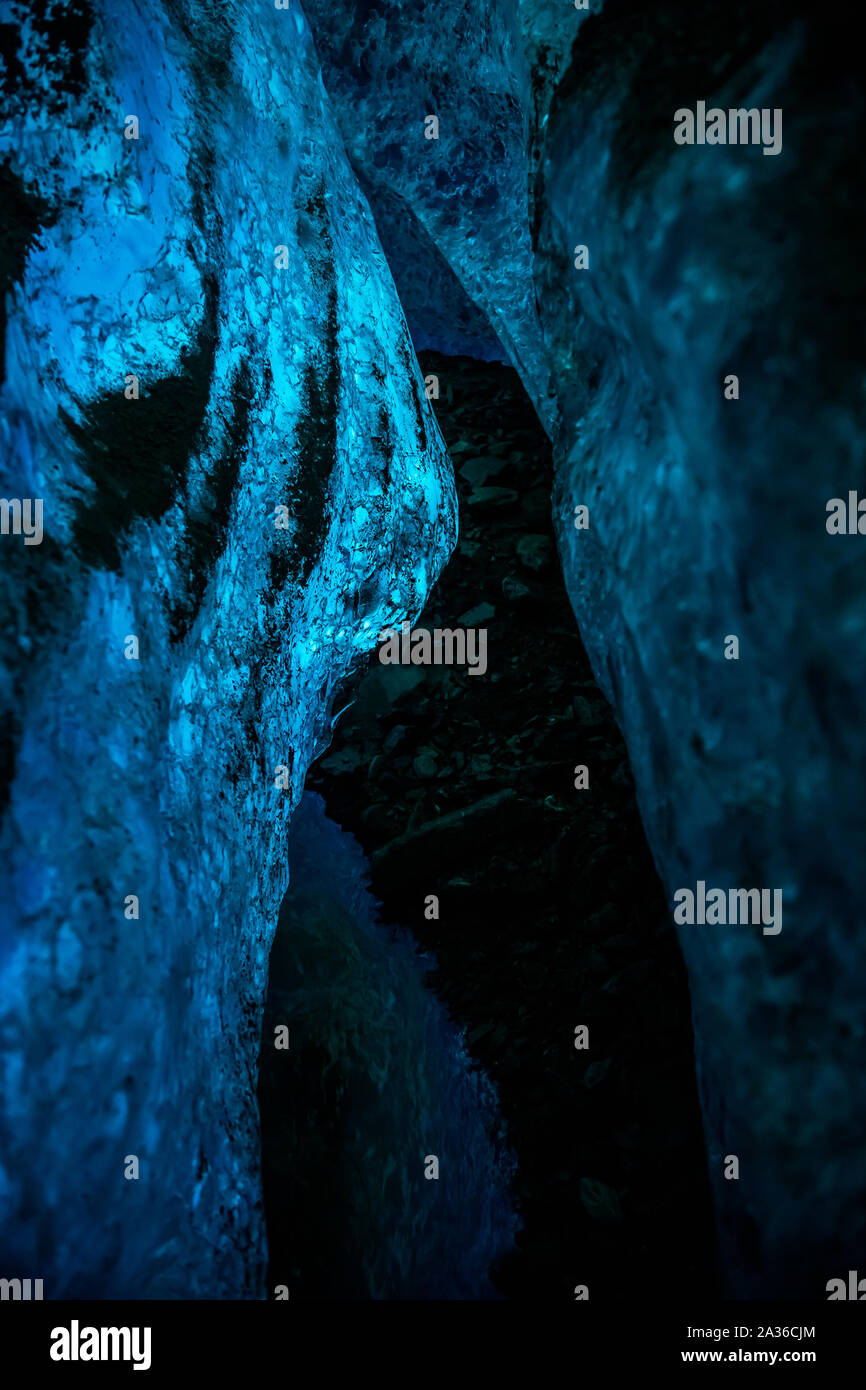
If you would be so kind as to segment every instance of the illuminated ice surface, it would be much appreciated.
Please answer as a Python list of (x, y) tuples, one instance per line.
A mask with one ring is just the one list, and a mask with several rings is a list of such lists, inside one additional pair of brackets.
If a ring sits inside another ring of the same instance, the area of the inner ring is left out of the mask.
[[(307, 24), (299, 7), (235, 6), (230, 28), (214, 6), (168, 24), (160, 4), (86, 8), (80, 55), (65, 49), (45, 66), (47, 39), (25, 5), (2, 7), (19, 40), (0, 140), (7, 182), (38, 225), (10, 294), (0, 437), (3, 496), (44, 498), (45, 540), (38, 548), (4, 536), (3, 695), (11, 796), (1, 835), (6, 884), (0, 908), (0, 1007), (5, 1085), (0, 1144), (4, 1269), (44, 1277), (46, 1296), (261, 1296), (263, 1255), (254, 1082), (268, 953), (287, 879), (286, 830), (310, 760), (328, 725), (333, 693), (385, 624), (416, 614), (455, 540), (453, 481), (386, 264), (327, 107)], [(124, 1180), (125, 1156), (140, 1158), (140, 1181)], [(124, 399), (126, 375), (140, 378), (140, 401)], [(128, 114), (139, 117), (139, 140), (123, 138)], [(287, 505), (290, 530), (275, 529), (276, 506)], [(139, 897), (139, 919), (124, 917), (129, 894)], [(129, 634), (141, 644), (137, 661), (124, 658)]]

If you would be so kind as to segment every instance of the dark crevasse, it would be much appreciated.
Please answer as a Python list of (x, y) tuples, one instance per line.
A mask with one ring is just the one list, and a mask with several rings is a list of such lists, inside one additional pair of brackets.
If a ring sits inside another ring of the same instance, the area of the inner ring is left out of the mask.
[[(714, 1291), (715, 1249), (693, 1070), (689, 996), (678, 945), (641, 827), (625, 746), (580, 641), (556, 559), (550, 503), (551, 447), (512, 367), (424, 352), (422, 369), (439, 380), (436, 415), (455, 465), (460, 542), (414, 625), (423, 630), (472, 626), (487, 631), (483, 676), (458, 665), (391, 665), (373, 659), (338, 723), (331, 746), (309, 769), (306, 785), (323, 793), (330, 814), (356, 836), (370, 862), (372, 886), (387, 920), (406, 925), (438, 962), (431, 983), (467, 1034), (467, 1047), (495, 1082), (518, 1163), (514, 1186), (522, 1223), (513, 1251), (495, 1270), (496, 1285), (511, 1299), (564, 1301), (583, 1283), (594, 1300), (629, 1299), (636, 1282), (652, 1290)], [(589, 786), (575, 788), (575, 764), (587, 764)]]
[[(290, 1298), (483, 1299), (498, 1297), (487, 1273), (491, 1263), (511, 1248), (516, 1224), (510, 1190), (513, 1159), (504, 1141), (493, 1088), (482, 1072), (473, 1068), (458, 1033), (427, 983), (428, 966), (405, 931), (378, 922), (378, 903), (369, 890), (367, 862), (356, 840), (327, 817), (321, 796), (306, 792), (293, 820), (289, 846), (291, 885), (284, 900), (271, 954), (259, 1087), (263, 1145), (263, 1185), (270, 1254), (269, 1286), (286, 1285)], [(289, 1026), (289, 1049), (275, 1048), (275, 1028)], [(433, 1156), (439, 1161), (439, 1178), (425, 1177)]]

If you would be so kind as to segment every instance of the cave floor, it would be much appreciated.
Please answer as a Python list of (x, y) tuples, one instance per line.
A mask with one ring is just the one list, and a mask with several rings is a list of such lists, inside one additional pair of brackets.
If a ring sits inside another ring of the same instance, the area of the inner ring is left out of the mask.
[[(422, 371), (438, 375), (441, 395), (433, 405), (455, 466), (460, 512), (460, 543), (414, 627), (486, 627), (488, 672), (470, 676), (466, 667), (385, 667), (374, 657), (325, 754), (310, 770), (306, 785), (324, 796), (329, 815), (358, 839), (370, 861), (372, 889), (383, 905), (384, 920), (406, 925), (439, 963), (430, 981), (466, 1034), (469, 1051), (494, 1081), (517, 1159), (516, 1196), (522, 1224), (515, 1250), (493, 1271), (497, 1287), (510, 1298), (571, 1299), (576, 1285), (587, 1284), (590, 1298), (652, 1298), (654, 1289), (697, 1296), (717, 1293), (713, 1228), (694, 1076), (689, 1000), (684, 968), (637, 809), (625, 746), (608, 704), (594, 681), (565, 590), (550, 521), (551, 447), (512, 368), (424, 353)], [(589, 767), (590, 789), (574, 789), (574, 768)], [(425, 918), (425, 897), (438, 895), (439, 918)], [(574, 1047), (579, 1024), (589, 1027), (589, 1049)]]

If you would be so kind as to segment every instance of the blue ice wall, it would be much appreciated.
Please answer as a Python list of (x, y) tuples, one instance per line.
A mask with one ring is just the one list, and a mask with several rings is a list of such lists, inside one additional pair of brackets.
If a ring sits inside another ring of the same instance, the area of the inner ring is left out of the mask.
[[(856, 1267), (866, 1236), (862, 1120), (866, 1099), (862, 869), (866, 835), (862, 709), (866, 670), (866, 538), (827, 534), (827, 501), (863, 484), (864, 275), (859, 254), (866, 189), (855, 151), (863, 139), (864, 99), (845, 56), (844, 25), (796, 6), (737, 6), (706, 17), (696, 6), (670, 5), (647, 19), (621, 2), (604, 8), (551, 109), (542, 168), (536, 285), (564, 421), (557, 443), (555, 513), (569, 590), (599, 681), (614, 702), (628, 742), (644, 820), (669, 897), (682, 887), (766, 887), (783, 892), (782, 932), (766, 936), (759, 925), (684, 925), (679, 929), (693, 997), (699, 1083), (727, 1284), (739, 1296), (823, 1296), (836, 1268)], [(699, 100), (711, 107), (778, 110), (783, 149), (769, 157), (756, 145), (676, 146), (672, 110)], [(591, 272), (574, 272), (570, 252), (576, 241), (591, 247)], [(590, 530), (576, 531), (572, 511), (580, 503), (590, 506)], [(739, 1181), (724, 1178), (728, 1154), (739, 1157)], [(727, 374), (738, 375), (739, 400), (723, 395)], [(680, 42), (690, 56), (679, 68), (670, 61)], [(738, 637), (739, 659), (725, 659), (730, 635)]]
[(287, 879), (286, 830), (338, 684), (384, 626), (418, 611), (455, 539), (453, 485), (386, 262), (330, 114), (308, 26), (298, 7), (99, 3), (62, 7), (59, 44), (53, 8), (4, 3), (0, 166), (14, 240), (3, 239), (7, 321), (0, 415), (0, 492), (45, 503), (42, 545), (2, 536), (2, 692), (7, 803), (0, 833), (5, 874), (0, 913), (0, 1030), (3, 1042), (0, 1241), (4, 1275), (42, 1277), (46, 1296), (220, 1297), (263, 1294), (264, 1261), (254, 1084), (269, 949)]
[[(516, 1222), (509, 1190), (514, 1161), (502, 1137), (494, 1093), (483, 1073), (470, 1069), (470, 1060), (442, 1005), (424, 982), (431, 962), (421, 958), (410, 935), (378, 923), (378, 905), (368, 890), (366, 862), (358, 844), (325, 816), (322, 798), (306, 792), (293, 820), (289, 841), (291, 880), (272, 954), (267, 1018), (290, 1023), (290, 1049), (275, 1054), (274, 1076), (293, 1068), (330, 1079), (327, 1123), (339, 1126), (339, 1144), (320, 1154), (310, 1130), (316, 1120), (308, 1101), (294, 1106), (278, 1094), (273, 1103), (281, 1112), (278, 1162), (286, 1170), (274, 1178), (274, 1200), (290, 1205), (291, 1255), (298, 1251), (297, 1223), (304, 1220), (307, 1192), (321, 1181), (320, 1169), (327, 1164), (327, 1200), (309, 1203), (321, 1216), (314, 1233), (315, 1265), (355, 1297), (382, 1299), (489, 1299), (497, 1296), (489, 1280), (489, 1264), (512, 1247)], [(275, 1268), (272, 1250), (272, 1279), (283, 1278), (300, 1297), (322, 1294), (302, 1260), (298, 1271)], [(426, 1158), (438, 1159), (438, 1177), (425, 1177)], [(263, 1047), (273, 1046), (265, 1028)]]
[[(529, 40), (524, 32), (525, 14), (515, 0), (469, 5), (450, 0), (421, 17), (417, 8), (375, 0), (334, 5), (327, 0), (307, 0), (306, 8), (322, 60), (323, 74), (352, 163), (362, 178), (391, 257), (401, 297), (419, 308), (410, 318), (418, 343), (473, 355), (478, 334), (464, 327), (466, 298), (489, 324), (493, 339), (516, 366), (546, 428), (554, 425), (555, 405), (532, 285), (529, 131), (544, 85), (534, 80), (527, 52), (541, 46), (550, 65), (581, 20), (567, 5), (538, 7)], [(430, 116), (439, 120), (435, 138), (428, 138)], [(450, 277), (439, 274), (440, 257), (450, 268)], [(498, 354), (488, 345), (480, 355), (489, 359)]]
[[(394, 197), (404, 201), (498, 333), (555, 441), (555, 520), (566, 581), (585, 644), (627, 737), (644, 821), (665, 887), (769, 888), (783, 891), (783, 931), (766, 937), (758, 926), (683, 926), (680, 933), (691, 982), (702, 1102), (726, 1276), (738, 1296), (824, 1295), (826, 1280), (862, 1260), (864, 1063), (862, 891), (866, 573), (860, 535), (828, 535), (826, 502), (862, 488), (864, 311), (862, 142), (865, 105), (844, 8), (767, 0), (695, 5), (693, 0), (592, 0), (587, 11), (529, 0), (443, 4), (422, 19), (415, 7), (308, 4), (308, 9), (348, 150), (369, 181), (377, 218), (394, 221)], [(673, 113), (697, 105), (782, 111), (782, 152), (768, 156), (756, 145), (677, 146)], [(425, 114), (440, 116), (439, 142), (424, 140)], [(726, 1154), (740, 1157), (740, 1179), (724, 1180)], [(723, 398), (726, 375), (739, 376), (739, 400)], [(589, 529), (574, 528), (576, 506), (589, 507)], [(724, 658), (727, 637), (739, 637), (739, 660)], [(589, 249), (588, 269), (574, 266), (577, 245)]]

